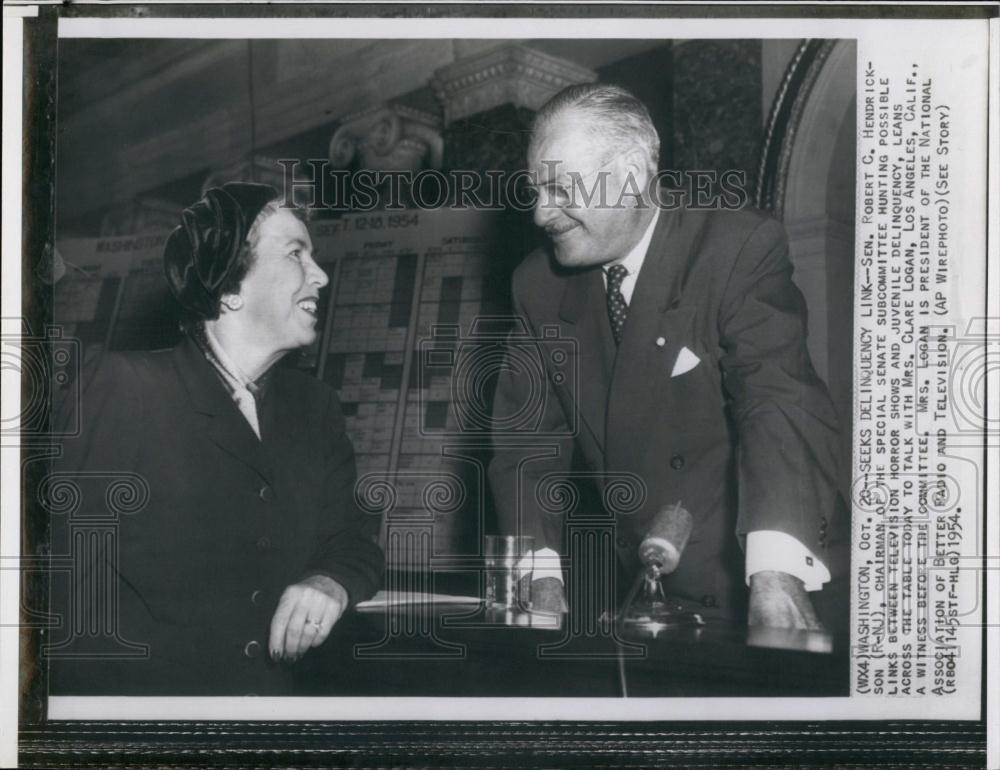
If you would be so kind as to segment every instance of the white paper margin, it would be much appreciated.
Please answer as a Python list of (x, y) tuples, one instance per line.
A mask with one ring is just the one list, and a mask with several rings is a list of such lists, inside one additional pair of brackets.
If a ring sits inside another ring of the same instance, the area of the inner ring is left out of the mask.
[[(973, 718), (978, 715), (979, 687), (975, 687), (975, 713), (965, 708), (945, 714), (929, 713), (927, 701), (912, 698), (896, 701), (849, 698), (799, 699), (776, 698), (712, 699), (600, 700), (600, 715), (595, 714), (593, 704), (574, 699), (465, 699), (458, 701), (418, 698), (194, 698), (50, 698), (51, 718), (124, 719), (170, 718), (175, 719), (412, 719), (416, 714), (433, 719), (796, 719)], [(980, 59), (984, 79), (986, 21), (741, 19), (730, 24), (718, 19), (612, 19), (608, 20), (504, 19), (329, 19), (64, 19), (59, 22), (60, 37), (309, 38), (348, 37), (385, 38), (538, 38), (542, 37), (675, 38), (857, 38), (859, 73), (869, 51), (883, 50), (888, 40), (924, 40), (916, 50), (922, 61), (948, 31), (969, 30), (982, 52), (969, 51)], [(19, 203), (9, 192), (20, 192), (19, 132), (4, 131), (3, 316), (19, 317)], [(19, 24), (8, 18), (4, 31), (4, 83), (4, 117), (4, 126), (19, 125), (21, 48)], [(3, 554), (18, 556), (18, 464), (4, 463)], [(0, 632), (3, 672), (0, 676), (4, 696), (14, 695), (15, 709), (4, 708), (3, 729), (16, 728), (17, 630), (6, 623)], [(1, 572), (4, 617), (17, 610), (17, 569)], [(16, 413), (17, 389), (4, 388), (4, 414)], [(990, 24), (994, 41), (992, 65), (995, 96), (997, 26)], [(992, 257), (996, 257), (996, 219), (994, 215)], [(996, 179), (994, 173), (992, 211), (996, 212)], [(991, 315), (998, 313), (994, 294)], [(998, 587), (994, 570), (990, 586)], [(9, 668), (11, 653), (16, 664)], [(993, 623), (998, 622), (992, 605)]]

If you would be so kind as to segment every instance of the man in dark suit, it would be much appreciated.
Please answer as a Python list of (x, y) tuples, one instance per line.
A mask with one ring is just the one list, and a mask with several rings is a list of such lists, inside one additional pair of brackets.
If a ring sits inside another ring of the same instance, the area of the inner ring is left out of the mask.
[(210, 191), (188, 210), (165, 248), (166, 279), (186, 314), (188, 337), (173, 351), (106, 355), (85, 373), (80, 403), (68, 403), (60, 419), (67, 425), (80, 424), (80, 435), (67, 441), (48, 485), (52, 500), (68, 499), (57, 490), (74, 489), (77, 505), (53, 512), (53, 553), (73, 556), (73, 570), (52, 577), (53, 607), (65, 622), (51, 639), (51, 691), (55, 694), (281, 694), (290, 690), (294, 676), (289, 664), (323, 642), (348, 606), (373, 595), (384, 567), (381, 551), (363, 532), (363, 516), (354, 503), (355, 459), (336, 394), (329, 386), (292, 368), (275, 367), (280, 357), (315, 340), (317, 296), (328, 278), (313, 259), (311, 239), (303, 221), (275, 201), (278, 192), (267, 186), (234, 183)]
[[(693, 517), (693, 530), (677, 571), (666, 580), (667, 591), (703, 605), (704, 611), (751, 624), (812, 629), (843, 620), (842, 586), (846, 562), (837, 531), (846, 524), (836, 488), (835, 456), (838, 436), (833, 406), (806, 350), (806, 307), (793, 281), (782, 227), (755, 211), (668, 209), (658, 204), (655, 185), (660, 140), (644, 105), (622, 88), (593, 84), (570, 87), (557, 95), (537, 114), (527, 158), (537, 191), (534, 218), (551, 243), (528, 256), (513, 274), (514, 307), (535, 336), (546, 327), (577, 343), (576, 377), (546, 379), (540, 434), (561, 435), (553, 457), (527, 460), (516, 451), (497, 451), (489, 472), (503, 528), (535, 536), (536, 556), (564, 553), (564, 517), (543, 510), (536, 495), (541, 481), (582, 465), (602, 485), (617, 474), (636, 474), (646, 489), (645, 503), (636, 511), (616, 517), (617, 553), (627, 581), (636, 577), (638, 545), (661, 511), (679, 502)], [(500, 376), (494, 404), (497, 415), (510, 414), (532, 398), (526, 379), (509, 366)], [(559, 569), (535, 572), (536, 595), (551, 596)]]

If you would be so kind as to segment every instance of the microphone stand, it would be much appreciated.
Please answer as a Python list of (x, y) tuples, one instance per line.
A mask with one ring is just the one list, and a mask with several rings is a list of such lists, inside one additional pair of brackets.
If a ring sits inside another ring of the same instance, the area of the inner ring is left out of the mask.
[(692, 528), (691, 515), (678, 504), (662, 509), (639, 548), (640, 559), (645, 566), (626, 598), (619, 620), (620, 630), (625, 633), (656, 638), (661, 632), (671, 629), (700, 627), (705, 624), (701, 614), (687, 610), (676, 601), (669, 599), (664, 592), (660, 577), (675, 571)]

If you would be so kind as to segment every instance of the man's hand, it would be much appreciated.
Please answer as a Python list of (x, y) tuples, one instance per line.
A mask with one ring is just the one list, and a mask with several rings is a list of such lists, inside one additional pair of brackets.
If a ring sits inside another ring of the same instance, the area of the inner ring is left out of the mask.
[(567, 612), (567, 608), (564, 596), (564, 588), (562, 582), (552, 577), (544, 577), (533, 581), (531, 586), (532, 608), (534, 612), (548, 613), (554, 615)]
[(762, 571), (751, 575), (750, 582), (749, 625), (802, 630), (820, 631), (824, 630), (816, 615), (810, 599), (801, 580), (785, 573), (774, 571)]
[(271, 659), (297, 661), (309, 648), (318, 646), (325, 641), (331, 630), (349, 604), (348, 592), (337, 582), (328, 576), (314, 575), (286, 588), (281, 597), (271, 622), (269, 645)]

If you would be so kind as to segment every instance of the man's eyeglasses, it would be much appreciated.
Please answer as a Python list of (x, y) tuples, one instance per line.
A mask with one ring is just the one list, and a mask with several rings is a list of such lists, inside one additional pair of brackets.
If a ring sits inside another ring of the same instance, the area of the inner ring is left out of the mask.
[[(527, 182), (526, 192), (532, 206), (537, 205), (539, 200), (543, 200), (543, 207), (560, 208), (577, 205), (578, 200), (583, 205), (588, 205), (597, 195), (599, 201), (604, 198), (603, 179), (592, 188), (588, 188), (584, 183), (607, 168), (630, 150), (630, 148), (616, 154), (600, 165), (583, 174), (575, 171), (566, 172), (570, 179), (569, 184), (554, 179), (543, 183)], [(543, 161), (542, 165), (552, 171), (554, 177), (560, 163), (559, 161)]]

